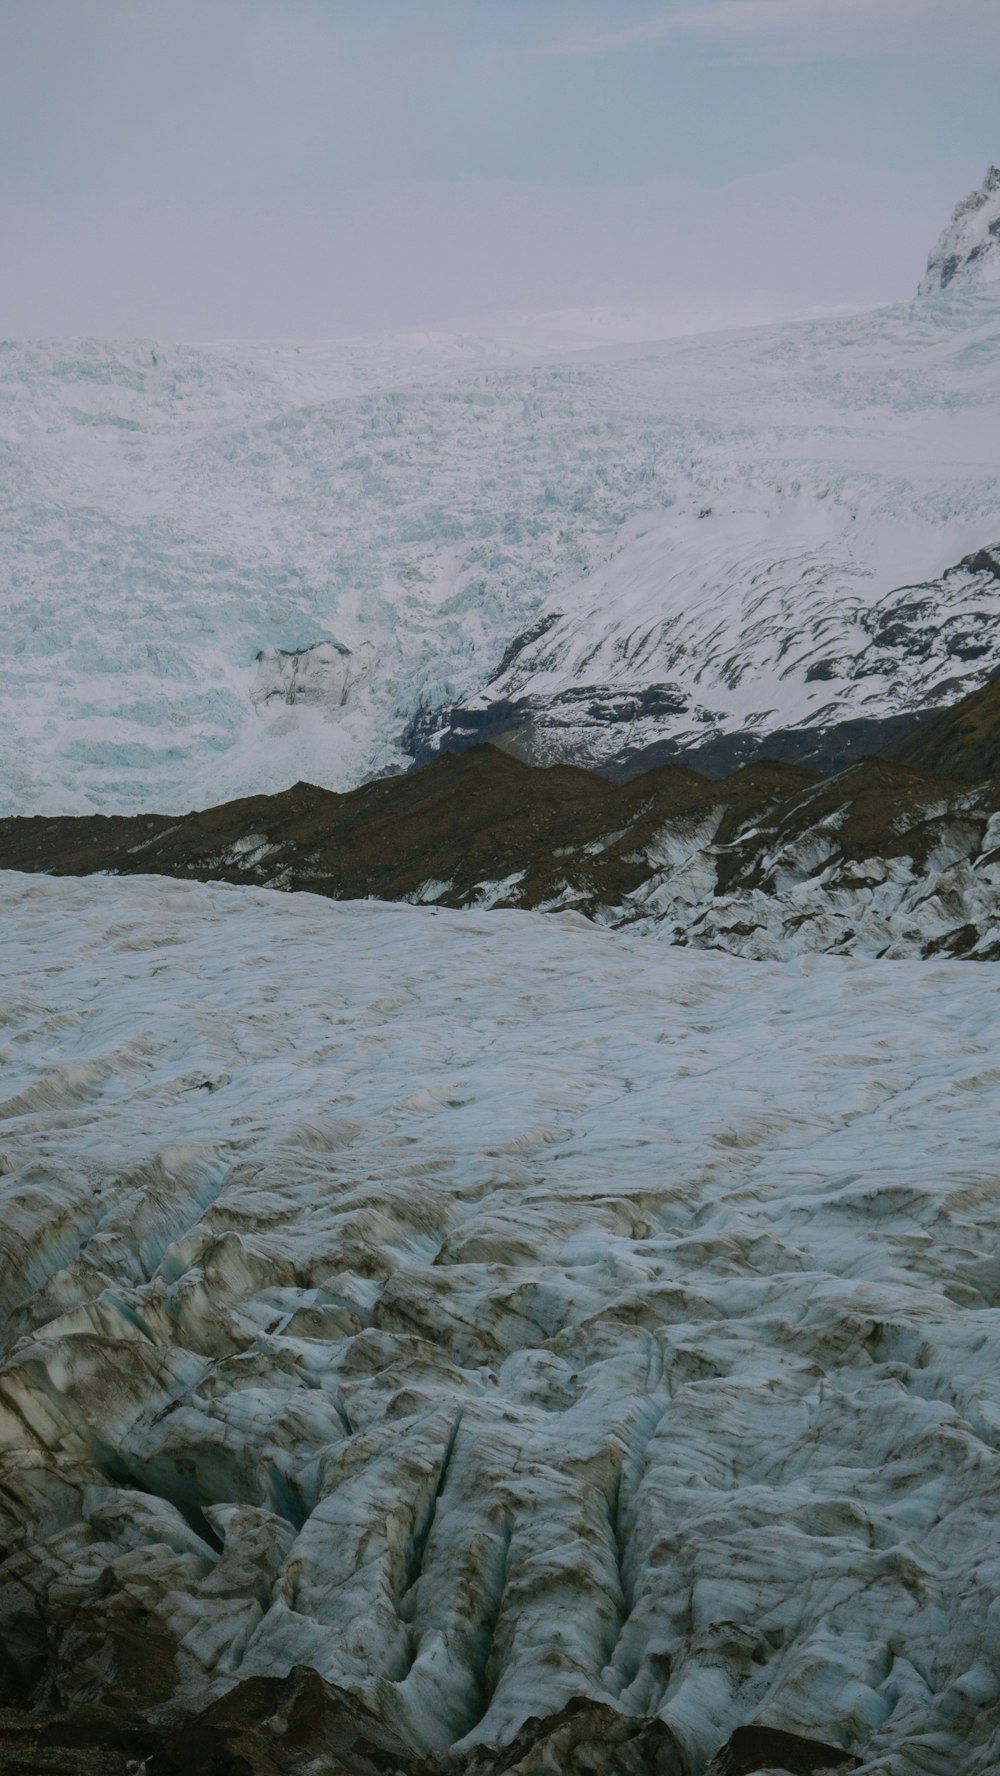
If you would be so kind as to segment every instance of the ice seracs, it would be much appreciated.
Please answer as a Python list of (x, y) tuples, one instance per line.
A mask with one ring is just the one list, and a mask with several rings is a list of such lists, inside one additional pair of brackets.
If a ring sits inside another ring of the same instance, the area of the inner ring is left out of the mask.
[(272, 647), (258, 651), (256, 675), (250, 691), (251, 702), (260, 713), (272, 704), (309, 705), (323, 709), (333, 716), (344, 707), (372, 668), (374, 649), (370, 643), (363, 644), (357, 656), (343, 643), (326, 639), (292, 649)]
[(449, 339), (156, 349), (76, 342), (0, 348), (0, 453), (7, 506), (0, 547), (8, 636), (0, 736), (0, 812), (181, 811), (307, 779), (341, 791), (407, 763), (463, 721), (482, 730), (508, 703), (521, 703), (529, 755), (600, 761), (662, 745), (729, 748), (729, 767), (769, 733), (893, 719), (982, 683), (998, 661), (995, 580), (960, 567), (1000, 541), (1000, 285), (990, 285), (866, 314), (580, 352), (475, 354)]
[(1000, 280), (1000, 166), (991, 164), (980, 187), (960, 201), (949, 224), (942, 234), (929, 256), (927, 271), (919, 287), (920, 296), (931, 296), (947, 290), (959, 290)]

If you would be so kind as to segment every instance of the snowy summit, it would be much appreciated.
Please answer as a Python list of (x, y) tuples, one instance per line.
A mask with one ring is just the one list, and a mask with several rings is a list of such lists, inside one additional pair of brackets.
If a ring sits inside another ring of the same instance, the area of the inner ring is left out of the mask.
[(936, 294), (954, 285), (967, 287), (1000, 281), (1000, 167), (991, 163), (981, 187), (971, 192), (957, 205), (951, 221), (930, 254), (927, 271), (918, 292), (921, 296)]

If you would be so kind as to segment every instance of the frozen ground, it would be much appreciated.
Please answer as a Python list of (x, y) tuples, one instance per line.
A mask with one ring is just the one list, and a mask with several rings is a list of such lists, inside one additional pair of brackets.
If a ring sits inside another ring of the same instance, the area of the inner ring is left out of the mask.
[[(662, 342), (565, 349), (615, 335), (614, 317), (550, 317), (497, 334), (408, 336), (316, 346), (114, 347), (84, 342), (0, 347), (0, 575), (7, 637), (0, 756), (0, 812), (181, 809), (306, 778), (339, 789), (406, 762), (400, 739), (416, 711), (513, 695), (551, 700), (593, 684), (613, 703), (660, 685), (666, 714), (627, 737), (636, 745), (667, 732), (686, 742), (719, 732), (887, 713), (953, 697), (1000, 664), (1000, 580), (959, 573), (921, 599), (898, 588), (932, 579), (1000, 538), (1000, 287), (845, 317)], [(598, 756), (609, 714), (559, 741)], [(551, 627), (496, 680), (506, 649), (543, 617)], [(297, 668), (285, 655), (324, 643)], [(644, 320), (627, 315), (620, 326), (629, 339)]]
[(100, 1694), (110, 1634), (134, 1613), (174, 1642), (186, 1694), (305, 1661), (367, 1700), (419, 1750), (506, 1740), (523, 1721), (580, 1694), (671, 1723), (696, 1776), (737, 1724), (757, 1719), (852, 1750), (869, 1776), (983, 1776), (1000, 1762), (1000, 1329), (996, 1160), (998, 999), (994, 966), (810, 959), (779, 965), (692, 954), (553, 917), (388, 906), (147, 879), (83, 881), (0, 877), (5, 1005), (0, 1289), (4, 1311), (0, 1621), (13, 1645), (41, 1646), (64, 1699)]

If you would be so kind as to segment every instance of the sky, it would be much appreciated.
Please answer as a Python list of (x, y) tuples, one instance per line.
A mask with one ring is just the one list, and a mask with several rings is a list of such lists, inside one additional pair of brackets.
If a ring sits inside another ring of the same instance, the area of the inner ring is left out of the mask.
[(0, 336), (306, 337), (447, 324), (512, 310), (631, 306), (716, 323), (908, 297), (954, 204), (1000, 156), (1000, 0), (0, 0)]

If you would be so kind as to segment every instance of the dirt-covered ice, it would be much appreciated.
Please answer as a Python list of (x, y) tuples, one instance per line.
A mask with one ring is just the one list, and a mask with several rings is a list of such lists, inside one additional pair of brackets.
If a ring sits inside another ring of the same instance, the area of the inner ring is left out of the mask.
[(419, 1753), (498, 1743), (577, 1696), (666, 1722), (697, 1773), (737, 1727), (755, 1720), (853, 1751), (868, 1772), (993, 1771), (1000, 1753), (1000, 1393), (997, 980), (994, 966), (807, 960), (781, 965), (682, 953), (564, 918), (352, 903), (152, 879), (71, 881), (2, 876), (4, 966), (0, 1540), (0, 1634), (43, 1694), (71, 1704), (101, 1695), (108, 1637), (131, 1609), (176, 1652), (178, 1690), (193, 1703), (249, 1675), (308, 1665), (366, 1701)]

